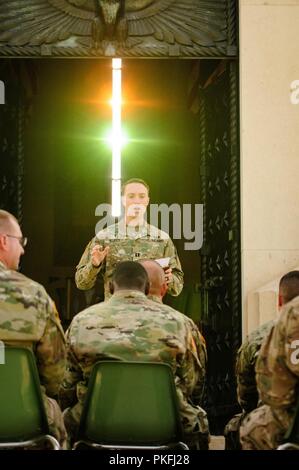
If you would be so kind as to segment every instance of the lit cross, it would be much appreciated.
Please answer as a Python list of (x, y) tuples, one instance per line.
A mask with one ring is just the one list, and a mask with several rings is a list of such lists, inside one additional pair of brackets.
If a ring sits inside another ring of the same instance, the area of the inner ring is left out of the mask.
[(118, 58), (114, 58), (112, 61), (112, 217), (119, 217), (121, 214), (121, 151), (122, 141), (121, 118), (122, 94), (122, 60)]

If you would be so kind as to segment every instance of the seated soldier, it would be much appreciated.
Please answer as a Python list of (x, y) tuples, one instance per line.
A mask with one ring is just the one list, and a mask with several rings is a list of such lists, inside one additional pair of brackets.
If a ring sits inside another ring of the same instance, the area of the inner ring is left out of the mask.
[[(199, 418), (201, 421), (200, 430), (201, 428), (200, 439), (200, 449), (204, 448), (208, 449), (209, 437), (209, 430), (206, 412), (201, 408), (203, 397), (207, 363), (207, 354), (205, 340), (198, 329), (198, 328), (191, 318), (184, 315), (186, 322), (189, 322), (192, 333), (193, 339), (195, 343), (197, 352), (197, 357), (199, 358), (202, 368), (202, 376), (193, 391), (192, 396), (192, 403), (197, 405), (200, 407)], [(143, 260), (139, 262), (145, 269), (148, 275), (149, 281), (149, 292), (147, 297), (153, 301), (161, 304), (167, 291), (167, 285), (164, 272), (160, 265), (155, 260)]]
[(34, 352), (36, 359), (51, 434), (58, 440), (61, 446), (65, 449), (66, 441), (66, 434), (61, 411), (54, 398), (58, 395), (59, 384), (62, 380), (65, 364), (65, 343), (64, 334), (53, 302), (41, 285), (17, 272), (20, 256), (24, 254), (24, 250), (27, 240), (22, 234), (18, 221), (13, 215), (0, 209), (0, 281), (2, 293), (0, 299), (0, 339), (5, 344), (29, 348)]
[(108, 301), (92, 306), (75, 316), (68, 330), (67, 339), (67, 368), (60, 392), (60, 401), (65, 410), (64, 415), (66, 427), (74, 439), (77, 432), (88, 381), (93, 364), (100, 359), (159, 362), (167, 362), (172, 368), (175, 376), (180, 408), (181, 419), (187, 442), (190, 446), (197, 448), (203, 431), (202, 426), (202, 410), (191, 402), (191, 395), (199, 383), (203, 385), (204, 375), (204, 367), (198, 356), (190, 320), (184, 315), (165, 305), (147, 299), (146, 295), (149, 289), (149, 281), (145, 269), (138, 263), (129, 261), (117, 264), (110, 287), (112, 296)]
[(256, 363), (256, 381), (260, 399), (263, 405), (254, 410), (243, 420), (240, 430), (240, 439), (243, 450), (268, 450), (275, 449), (281, 442), (294, 416), (294, 407), (297, 401), (298, 378), (299, 374), (298, 361), (296, 357), (296, 349), (299, 338), (299, 286), (298, 277), (294, 271), (293, 286), (298, 295), (282, 307), (279, 318), (262, 344)]
[[(238, 401), (243, 411), (232, 418), (226, 426), (224, 432), (226, 445), (224, 446), (228, 450), (237, 450), (241, 449), (239, 433), (241, 424), (245, 417), (258, 406), (258, 393), (255, 375), (255, 367), (257, 358), (263, 341), (269, 334), (276, 321), (272, 320), (260, 326), (247, 337), (241, 346), (237, 354), (236, 366), (237, 386), (237, 391)], [(299, 271), (291, 271), (282, 277), (279, 284), (279, 292), (278, 301), (279, 309), (285, 304), (295, 297), (299, 295)]]

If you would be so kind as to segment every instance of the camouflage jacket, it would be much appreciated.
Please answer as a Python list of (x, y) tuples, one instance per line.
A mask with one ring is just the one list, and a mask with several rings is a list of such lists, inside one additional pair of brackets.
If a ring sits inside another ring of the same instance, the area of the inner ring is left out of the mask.
[[(136, 261), (144, 259), (157, 259), (166, 257), (170, 257), (169, 265), (172, 269), (173, 279), (168, 288), (168, 293), (175, 296), (179, 295), (183, 287), (183, 274), (180, 262), (174, 245), (168, 234), (149, 224), (142, 225), (137, 233), (134, 227), (125, 226), (122, 221), (118, 224), (112, 225), (101, 231), (89, 242), (76, 268), (75, 280), (78, 288), (84, 290), (92, 288), (95, 284), (97, 276), (101, 271), (104, 277), (105, 299), (110, 298), (109, 285), (115, 266), (118, 262), (125, 261)], [(97, 242), (104, 247), (109, 245), (110, 249), (106, 258), (100, 266), (96, 268), (91, 264), (91, 251)]]
[(46, 394), (53, 397), (58, 394), (59, 385), (62, 381), (65, 365), (65, 338), (54, 303), (41, 285), (18, 272), (7, 269), (4, 264), (0, 262), (0, 339), (4, 344), (30, 348), (36, 356), (41, 383), (45, 388)]
[(182, 422), (186, 432), (191, 432), (196, 424), (198, 416), (198, 407), (193, 405), (190, 398), (196, 386), (199, 390), (199, 384), (204, 384), (205, 374), (205, 366), (198, 357), (195, 341), (189, 319), (184, 315), (165, 305), (147, 299), (143, 293), (136, 291), (125, 290), (116, 292), (108, 301), (92, 306), (75, 316), (68, 330), (67, 337), (67, 367), (60, 393), (60, 402), (63, 408), (70, 406), (78, 401), (74, 408), (79, 407), (81, 412), (88, 381), (93, 364), (100, 360), (119, 360), (169, 363), (173, 370), (179, 399)]
[(256, 366), (256, 376), (258, 389), (263, 402), (279, 412), (279, 410), (292, 410), (292, 407), (298, 399), (299, 371), (299, 297), (296, 297), (282, 308), (279, 319), (262, 345)]
[(275, 321), (269, 321), (256, 329), (247, 337), (239, 349), (237, 355), (236, 367), (237, 385), (237, 394), (239, 403), (243, 410), (249, 412), (256, 408), (258, 403), (258, 394), (255, 376), (255, 366), (260, 348), (264, 339), (269, 333)]
[[(192, 402), (197, 405), (202, 405), (206, 373), (207, 363), (207, 354), (206, 343), (204, 338), (200, 332), (197, 326), (191, 318), (185, 315), (184, 314), (185, 320), (189, 323), (192, 334), (192, 341), (194, 341), (195, 346), (197, 353), (199, 359), (202, 367), (203, 372), (202, 377), (200, 381), (194, 389), (192, 393)], [(148, 294), (147, 298), (153, 301), (163, 305), (161, 297), (154, 295)], [(170, 306), (167, 307), (173, 310)]]

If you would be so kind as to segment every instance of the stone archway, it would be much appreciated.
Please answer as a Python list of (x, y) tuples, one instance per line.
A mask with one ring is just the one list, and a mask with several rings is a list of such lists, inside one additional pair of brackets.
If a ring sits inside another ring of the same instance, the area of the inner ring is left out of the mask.
[[(237, 24), (237, 2), (233, 0), (120, 0), (116, 2), (85, 0), (32, 0), (28, 3), (23, 1), (0, 0), (0, 55), (1, 59), (46, 58), (77, 58), (94, 59), (118, 56), (124, 58), (198, 59), (202, 61), (201, 73), (194, 81), (189, 99), (199, 100), (201, 155), (201, 179), (202, 201), (205, 207), (204, 228), (204, 243), (201, 253), (201, 282), (195, 295), (200, 295), (201, 312), (196, 319), (202, 326), (208, 343), (210, 364), (207, 394), (207, 405), (212, 424), (213, 432), (221, 432), (225, 420), (232, 415), (236, 407), (234, 380), (234, 356), (241, 339), (239, 186), (238, 71)], [(18, 99), (8, 98), (7, 105), (0, 110), (3, 124), (9, 113), (14, 117), (16, 142), (10, 144), (7, 134), (12, 132), (12, 127), (1, 125), (1, 145), (3, 149), (10, 145), (10, 158), (1, 159), (4, 170), (1, 177), (0, 203), (10, 209), (9, 202), (5, 197), (7, 185), (11, 188), (11, 209), (22, 214), (22, 125), (25, 115), (22, 86), (13, 85), (19, 89)], [(209, 69), (208, 60), (215, 59), (216, 67)], [(1, 79), (11, 81), (9, 69)], [(21, 80), (22, 71), (18, 70), (13, 78)]]

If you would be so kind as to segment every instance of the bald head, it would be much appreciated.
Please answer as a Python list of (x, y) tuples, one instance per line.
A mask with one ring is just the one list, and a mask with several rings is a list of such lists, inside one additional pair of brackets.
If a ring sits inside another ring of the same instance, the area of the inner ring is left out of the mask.
[(13, 215), (7, 211), (3, 210), (0, 210), (0, 233), (4, 233), (9, 232), (12, 227), (16, 224), (18, 225), (18, 222), (14, 215)]
[(160, 265), (156, 261), (152, 260), (141, 260), (139, 263), (143, 266), (147, 273), (150, 283), (150, 287), (149, 294), (163, 298), (167, 290), (167, 285), (166, 283), (164, 271)]
[(17, 220), (12, 214), (4, 210), (0, 210), (0, 261), (5, 264), (7, 268), (13, 270), (17, 270), (19, 265), (20, 258), (24, 253), (23, 246), (21, 240), (23, 238), (21, 229)]

